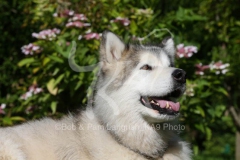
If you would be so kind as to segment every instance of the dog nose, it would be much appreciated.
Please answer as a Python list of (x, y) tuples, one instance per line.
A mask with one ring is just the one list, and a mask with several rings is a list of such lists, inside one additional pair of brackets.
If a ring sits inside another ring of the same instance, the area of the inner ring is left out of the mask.
[(185, 71), (180, 69), (177, 69), (173, 71), (172, 76), (177, 82), (182, 83), (186, 83), (186, 72)]

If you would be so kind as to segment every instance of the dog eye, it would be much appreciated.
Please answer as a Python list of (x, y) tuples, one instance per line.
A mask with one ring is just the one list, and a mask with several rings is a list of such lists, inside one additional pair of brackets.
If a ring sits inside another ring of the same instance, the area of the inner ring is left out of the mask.
[(148, 65), (145, 65), (140, 68), (142, 70), (152, 70), (152, 67)]

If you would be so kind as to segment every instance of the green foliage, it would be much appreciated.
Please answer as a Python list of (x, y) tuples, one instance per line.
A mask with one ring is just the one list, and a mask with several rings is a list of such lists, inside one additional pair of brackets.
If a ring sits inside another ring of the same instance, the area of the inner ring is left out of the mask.
[[(26, 120), (40, 118), (44, 116), (60, 117), (67, 112), (85, 106), (87, 102), (87, 90), (93, 80), (95, 70), (91, 72), (76, 72), (71, 69), (68, 59), (75, 66), (85, 66), (98, 63), (98, 54), (99, 42), (98, 38), (89, 39), (85, 37), (88, 32), (97, 34), (108, 29), (120, 35), (125, 40), (146, 36), (154, 30), (159, 29), (144, 40), (159, 43), (162, 38), (170, 35), (164, 28), (169, 30), (174, 36), (176, 44), (195, 45), (199, 51), (190, 58), (177, 58), (176, 66), (187, 71), (188, 77), (186, 94), (181, 99), (182, 121), (189, 129), (185, 136), (191, 141), (196, 159), (204, 159), (209, 156), (211, 160), (218, 156), (233, 160), (234, 140), (228, 140), (237, 131), (229, 112), (229, 106), (239, 107), (239, 101), (240, 77), (238, 71), (238, 63), (240, 59), (240, 33), (239, 6), (233, 1), (181, 1), (174, 3), (166, 0), (158, 1), (141, 0), (136, 2), (127, 0), (123, 1), (90, 0), (82, 1), (55, 1), (31, 0), (20, 2), (15, 0), (2, 2), (0, 6), (1, 13), (0, 18), (2, 23), (0, 29), (2, 34), (0, 40), (0, 70), (1, 74), (0, 79), (1, 84), (0, 103), (6, 104), (5, 113), (0, 115), (0, 125), (7, 126), (20, 123)], [(83, 13), (87, 19), (80, 22), (92, 24), (81, 27), (66, 27), (71, 16), (62, 14), (67, 10), (73, 10), (77, 13)], [(203, 76), (196, 74), (196, 64), (210, 65), (220, 61), (224, 63), (229, 63), (228, 72), (224, 73), (216, 69), (206, 69)], [(33, 38), (30, 34), (53, 28), (57, 28), (61, 30), (52, 40)], [(41, 47), (31, 55), (24, 55), (21, 51), (21, 47), (29, 43)], [(42, 89), (39, 93), (34, 94), (22, 100), (31, 87)], [(117, 17), (128, 18), (131, 24), (124, 26), (121, 21), (113, 22)], [(75, 57), (70, 55), (75, 41), (77, 45)], [(229, 150), (224, 153), (225, 146), (231, 146)], [(52, 15), (58, 13), (57, 18)], [(215, 157), (211, 158), (211, 152)]]

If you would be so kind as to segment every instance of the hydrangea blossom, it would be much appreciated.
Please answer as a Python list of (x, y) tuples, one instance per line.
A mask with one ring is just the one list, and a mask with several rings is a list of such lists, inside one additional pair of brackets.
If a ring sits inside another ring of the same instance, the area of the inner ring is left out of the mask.
[(38, 33), (32, 33), (32, 36), (38, 39), (43, 39), (50, 40), (50, 41), (56, 38), (57, 34), (59, 34), (61, 32), (60, 29), (55, 28), (53, 29), (47, 29), (42, 31)]
[(34, 44), (30, 43), (31, 44), (25, 45), (22, 47), (21, 46), (22, 53), (24, 53), (26, 55), (33, 55), (35, 53), (40, 53), (41, 52), (41, 48), (38, 46)]
[(111, 23), (116, 22), (118, 22), (124, 25), (124, 26), (128, 26), (130, 24), (130, 20), (128, 18), (124, 18), (118, 17), (115, 19), (110, 21)]
[(5, 109), (6, 108), (6, 104), (2, 103), (0, 106), (0, 114), (5, 114), (4, 108)]
[(37, 94), (42, 92), (44, 90), (42, 88), (38, 88), (37, 85), (33, 85), (31, 86), (30, 86), (27, 92), (22, 95), (21, 95), (20, 99), (22, 99), (27, 100), (30, 96), (31, 98), (33, 94)]
[(179, 58), (183, 58), (183, 57), (187, 58), (192, 57), (193, 53), (197, 53), (197, 47), (195, 46), (184, 46), (184, 44), (181, 44), (177, 45), (177, 55)]

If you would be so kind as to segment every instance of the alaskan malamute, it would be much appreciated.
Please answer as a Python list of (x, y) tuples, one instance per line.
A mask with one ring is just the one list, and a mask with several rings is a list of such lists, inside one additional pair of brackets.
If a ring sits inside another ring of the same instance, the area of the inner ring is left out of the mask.
[(142, 45), (126, 44), (113, 33), (106, 30), (103, 34), (100, 49), (100, 56), (101, 64), (99, 70), (97, 83), (92, 101), (93, 105), (88, 107), (83, 111), (76, 115), (70, 115), (60, 120), (53, 120), (48, 118), (23, 124), (18, 126), (6, 128), (0, 130), (0, 160), (144, 160), (148, 159), (157, 160), (190, 160), (191, 152), (187, 144), (179, 139), (173, 128), (166, 128), (166, 124), (172, 124), (179, 115), (180, 104), (175, 100), (185, 91), (186, 75), (184, 70), (174, 68), (175, 47), (172, 38), (165, 39), (158, 46), (154, 45)]

